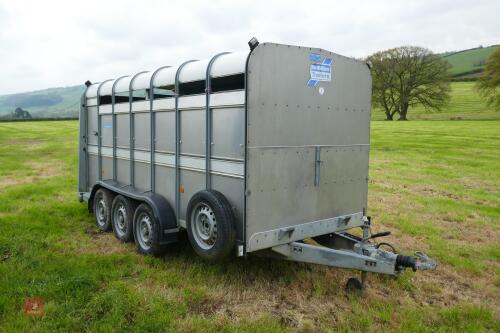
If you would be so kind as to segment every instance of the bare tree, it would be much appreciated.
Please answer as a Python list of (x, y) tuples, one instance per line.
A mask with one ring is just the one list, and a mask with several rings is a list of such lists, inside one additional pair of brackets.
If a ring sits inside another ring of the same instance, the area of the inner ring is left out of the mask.
[(439, 109), (448, 102), (450, 89), (448, 68), (449, 70), (449, 63), (425, 48), (410, 46), (405, 46), (375, 53), (367, 59), (372, 63), (373, 89), (373, 100), (375, 104), (383, 108), (386, 115), (386, 120), (392, 120), (395, 114), (399, 114), (399, 120), (406, 120), (409, 108), (418, 104), (423, 105), (425, 109)]
[(497, 110), (500, 110), (500, 47), (498, 47), (496, 51), (490, 56), (486, 62), (485, 67), (483, 73), (477, 82), (476, 86), (482, 96), (486, 98), (488, 104)]
[(394, 93), (394, 89), (396, 82), (396, 77), (392, 68), (392, 60), (386, 58), (384, 52), (378, 52), (371, 56), (369, 59), (372, 70), (372, 98), (374, 105), (381, 107), (384, 111), (386, 116), (386, 120), (393, 120), (394, 115), (399, 112), (399, 102), (395, 99), (397, 95)]

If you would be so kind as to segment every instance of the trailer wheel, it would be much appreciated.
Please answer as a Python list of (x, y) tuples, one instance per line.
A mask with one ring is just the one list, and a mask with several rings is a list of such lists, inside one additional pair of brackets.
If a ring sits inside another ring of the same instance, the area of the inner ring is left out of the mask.
[(197, 254), (203, 258), (211, 261), (222, 259), (228, 256), (235, 246), (236, 238), (234, 215), (231, 206), (223, 194), (214, 190), (203, 190), (196, 193), (190, 200), (187, 207), (186, 224), (189, 241)]
[(104, 231), (109, 231), (111, 228), (111, 209), (113, 197), (111, 192), (103, 188), (99, 188), (96, 192), (94, 196), (93, 203), (93, 210), (95, 217), (96, 224), (98, 228)]
[(112, 204), (111, 215), (112, 227), (116, 238), (123, 242), (128, 242), (133, 240), (133, 218), (135, 206), (134, 202), (126, 197), (121, 195), (117, 195), (114, 199)]
[(138, 252), (145, 255), (158, 255), (162, 254), (166, 251), (167, 247), (159, 242), (160, 236), (159, 234), (161, 229), (159, 222), (156, 218), (150, 206), (146, 203), (142, 203), (135, 210), (133, 221), (133, 234)]
[(345, 290), (348, 295), (352, 295), (361, 296), (363, 293), (363, 286), (361, 282), (361, 281), (356, 278), (349, 278), (346, 284)]

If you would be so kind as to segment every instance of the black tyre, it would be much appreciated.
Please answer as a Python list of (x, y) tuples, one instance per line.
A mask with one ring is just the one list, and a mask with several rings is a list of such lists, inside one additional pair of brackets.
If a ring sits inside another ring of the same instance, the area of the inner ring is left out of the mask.
[(135, 210), (133, 221), (133, 233), (137, 249), (138, 252), (145, 255), (159, 255), (164, 253), (167, 249), (166, 245), (160, 243), (162, 229), (151, 208), (148, 204), (142, 203)]
[(128, 242), (133, 240), (133, 219), (135, 207), (136, 205), (132, 200), (121, 195), (117, 195), (112, 202), (111, 217), (113, 231), (116, 238), (123, 242)]
[(111, 210), (113, 198), (113, 194), (106, 189), (101, 188), (96, 191), (94, 196), (93, 203), (93, 210), (97, 227), (103, 231), (107, 231), (111, 230)]
[(203, 258), (211, 261), (223, 259), (228, 256), (235, 247), (236, 242), (235, 219), (231, 206), (225, 197), (220, 192), (213, 190), (204, 190), (196, 193), (190, 200), (187, 207), (186, 224), (189, 241), (197, 254)]
[(355, 278), (349, 278), (346, 284), (345, 290), (348, 295), (362, 296), (363, 294), (363, 287), (362, 282)]

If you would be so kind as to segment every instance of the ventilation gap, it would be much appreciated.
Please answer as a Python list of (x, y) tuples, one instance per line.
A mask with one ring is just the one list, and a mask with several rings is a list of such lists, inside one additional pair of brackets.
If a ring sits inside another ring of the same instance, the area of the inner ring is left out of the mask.
[(104, 105), (111, 104), (112, 102), (112, 100), (111, 95), (103, 95), (105, 96), (100, 96), (99, 99), (99, 105)]
[(182, 83), (179, 84), (179, 96), (183, 96), (200, 94), (204, 94), (206, 85), (205, 84), (205, 80), (201, 80), (197, 81), (194, 81), (190, 82)]
[(241, 74), (237, 74), (220, 77), (216, 77), (211, 79), (211, 89), (213, 93), (227, 91), (240, 90), (244, 89), (245, 80), (244, 73), (239, 73)]
[(175, 86), (173, 85), (166, 85), (168, 86), (163, 86), (154, 88), (154, 99), (159, 99), (170, 98), (175, 96)]

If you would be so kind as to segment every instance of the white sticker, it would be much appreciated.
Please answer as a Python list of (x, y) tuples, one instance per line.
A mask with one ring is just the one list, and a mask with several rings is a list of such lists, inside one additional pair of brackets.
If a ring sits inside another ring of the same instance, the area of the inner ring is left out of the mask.
[(321, 55), (314, 53), (310, 53), (309, 60), (313, 63), (310, 63), (310, 77), (307, 82), (307, 86), (312, 87), (316, 87), (322, 81), (331, 82), (332, 78), (332, 72), (333, 58), (324, 58), (321, 63)]
[(320, 86), (318, 89), (319, 94), (322, 95), (324, 94), (325, 90), (324, 88)]
[(330, 65), (318, 64), (311, 64), (310, 67), (310, 76), (312, 80), (323, 81), (331, 81), (331, 67)]

